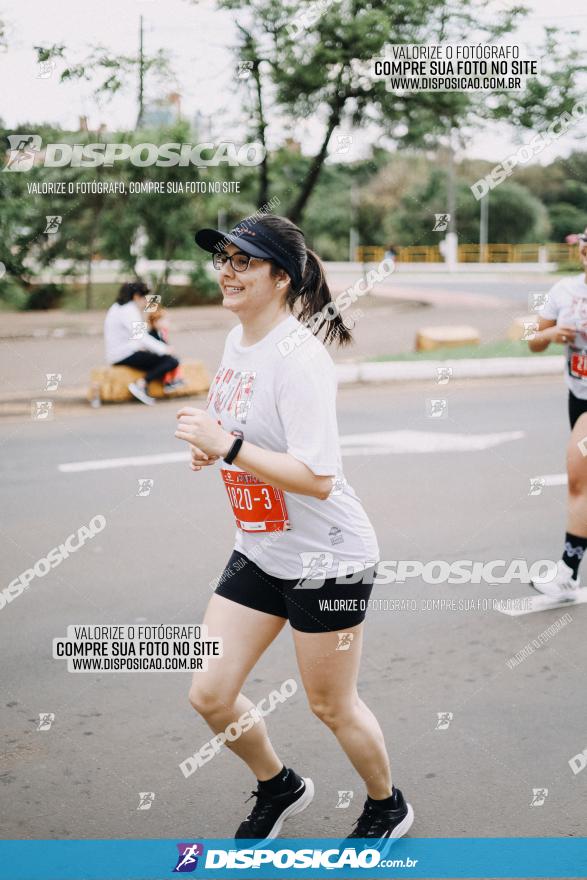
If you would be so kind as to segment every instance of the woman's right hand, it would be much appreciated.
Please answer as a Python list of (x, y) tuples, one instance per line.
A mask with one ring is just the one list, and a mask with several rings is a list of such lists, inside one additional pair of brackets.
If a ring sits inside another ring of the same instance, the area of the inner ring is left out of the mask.
[(576, 333), (576, 329), (574, 327), (561, 325), (555, 325), (540, 331), (540, 335), (545, 341), (563, 344), (574, 341)]
[(202, 467), (206, 467), (215, 464), (219, 457), (218, 455), (212, 455), (208, 456), (207, 454), (197, 447), (190, 445), (191, 451), (191, 469), (194, 471), (200, 471)]

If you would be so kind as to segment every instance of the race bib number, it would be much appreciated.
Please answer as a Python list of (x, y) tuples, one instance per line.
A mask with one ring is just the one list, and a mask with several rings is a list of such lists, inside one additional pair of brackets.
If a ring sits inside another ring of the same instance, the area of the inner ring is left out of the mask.
[(572, 353), (570, 357), (569, 364), (569, 371), (572, 376), (576, 378), (583, 379), (587, 378), (587, 354)]
[(220, 470), (238, 527), (245, 532), (260, 532), (283, 531), (291, 528), (288, 517), (283, 491), (262, 482), (252, 475), (244, 471)]

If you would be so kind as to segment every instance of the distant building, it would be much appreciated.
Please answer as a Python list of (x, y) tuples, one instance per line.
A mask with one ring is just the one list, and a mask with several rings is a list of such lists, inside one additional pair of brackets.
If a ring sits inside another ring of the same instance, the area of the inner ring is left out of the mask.
[(172, 92), (162, 99), (158, 99), (146, 105), (143, 111), (142, 122), (142, 127), (160, 127), (172, 125), (181, 118), (181, 98), (180, 94), (176, 92)]
[(89, 133), (93, 132), (101, 136), (107, 131), (107, 127), (105, 123), (101, 123), (97, 129), (90, 129), (87, 115), (82, 115), (78, 117), (78, 132)]
[(287, 150), (292, 153), (301, 154), (301, 143), (291, 136), (285, 139), (283, 146)]

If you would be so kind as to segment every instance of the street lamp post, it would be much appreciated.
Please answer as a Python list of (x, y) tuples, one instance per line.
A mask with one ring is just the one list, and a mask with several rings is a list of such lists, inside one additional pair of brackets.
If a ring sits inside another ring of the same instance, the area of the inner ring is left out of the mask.
[(349, 240), (349, 262), (353, 262), (355, 260), (355, 256), (359, 241), (358, 231), (356, 227), (356, 212), (358, 201), (358, 190), (355, 182), (353, 181), (350, 188), (350, 217)]
[(458, 260), (458, 240), (456, 220), (456, 208), (457, 204), (456, 191), (456, 177), (454, 157), (453, 132), (451, 128), (449, 135), (447, 173), (447, 199), (448, 227), (445, 242), (445, 261), (449, 272), (456, 271)]
[(486, 262), (487, 258), (488, 230), (488, 200), (488, 193), (480, 199), (480, 210), (479, 255), (479, 262)]

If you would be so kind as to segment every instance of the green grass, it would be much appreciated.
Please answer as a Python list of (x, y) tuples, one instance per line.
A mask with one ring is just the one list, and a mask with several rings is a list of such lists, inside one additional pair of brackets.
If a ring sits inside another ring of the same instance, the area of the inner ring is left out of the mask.
[[(92, 285), (92, 309), (103, 310), (109, 308), (115, 300), (121, 284), (107, 283), (98, 283)], [(86, 294), (85, 287), (69, 285), (64, 285), (65, 293), (61, 307), (66, 311), (73, 312), (81, 312), (86, 311)]]
[[(64, 284), (64, 296), (59, 308), (67, 312), (86, 312), (86, 296), (85, 287), (81, 285)], [(94, 284), (92, 290), (92, 309), (106, 310), (115, 300), (121, 284)], [(23, 289), (16, 302), (11, 297), (7, 300), (0, 298), (0, 311), (14, 311), (23, 305), (27, 298), (27, 293)]]
[(444, 347), (429, 351), (382, 355), (367, 360), (379, 362), (386, 361), (415, 361), (460, 359), (471, 358), (516, 357), (534, 357), (546, 355), (559, 354), (563, 351), (560, 346), (552, 346), (540, 353), (534, 353), (529, 350), (527, 343), (507, 340), (499, 340), (493, 342), (455, 347)]
[(573, 262), (569, 262), (559, 263), (556, 270), (551, 274), (575, 275), (581, 272), (581, 267), (578, 263), (578, 260)]
[[(219, 291), (212, 297), (208, 297), (199, 293), (193, 285), (170, 286), (163, 294), (163, 305), (167, 306), (180, 305), (201, 305), (216, 304), (222, 301)], [(85, 284), (62, 284), (64, 295), (59, 309), (69, 313), (84, 313), (87, 309)], [(91, 306), (92, 310), (106, 311), (116, 299), (121, 283), (94, 283), (92, 287)], [(11, 300), (4, 300), (0, 298), (0, 311), (15, 311), (21, 303), (26, 301), (26, 294), (24, 290), (17, 303)]]

